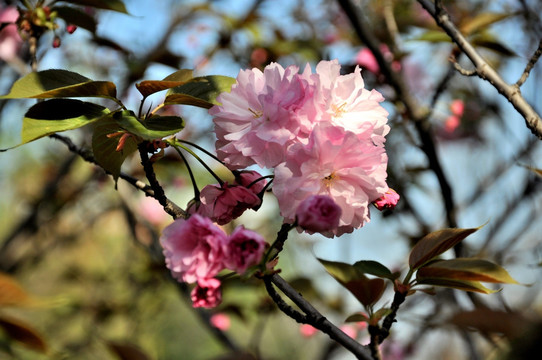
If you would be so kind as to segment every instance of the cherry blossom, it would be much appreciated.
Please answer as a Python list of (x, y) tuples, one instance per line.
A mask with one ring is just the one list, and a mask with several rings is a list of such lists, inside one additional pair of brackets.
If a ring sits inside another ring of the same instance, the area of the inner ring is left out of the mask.
[(164, 229), (160, 240), (166, 260), (166, 265), (171, 271), (173, 276), (181, 281), (192, 283), (202, 279), (207, 279), (213, 277), (224, 268), (223, 261), (223, 248), (224, 244), (227, 240), (227, 234), (209, 219), (194, 213), (189, 219), (178, 219)]
[(383, 148), (374, 144), (370, 139), (362, 140), (354, 133), (329, 124), (322, 124), (314, 128), (307, 145), (297, 144), (291, 148), (286, 162), (276, 167), (273, 188), (273, 192), (277, 197), (281, 214), (287, 222), (293, 222), (295, 218), (295, 212), (301, 202), (312, 195), (325, 195), (331, 197), (342, 210), (339, 227), (333, 231), (333, 235), (340, 235), (362, 226), (370, 220), (368, 205), (385, 194), (388, 189), (386, 182), (387, 156)]
[(400, 197), (395, 190), (389, 188), (387, 192), (380, 198), (378, 199), (373, 203), (378, 210), (391, 209), (395, 208), (400, 198)]

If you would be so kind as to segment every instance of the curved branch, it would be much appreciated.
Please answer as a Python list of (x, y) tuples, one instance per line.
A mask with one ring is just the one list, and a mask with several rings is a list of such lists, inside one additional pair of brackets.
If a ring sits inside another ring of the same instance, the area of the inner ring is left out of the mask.
[(522, 95), (518, 84), (511, 85), (505, 82), (501, 77), (482, 57), (466, 39), (451, 21), (447, 12), (440, 7), (437, 8), (434, 3), (429, 0), (417, 0), (435, 20), (438, 25), (445, 31), (452, 40), (467, 56), (475, 67), (475, 71), (479, 77), (489, 82), (499, 93), (505, 97), (524, 118), (527, 126), (533, 134), (542, 140), (542, 120), (540, 116), (531, 106)]

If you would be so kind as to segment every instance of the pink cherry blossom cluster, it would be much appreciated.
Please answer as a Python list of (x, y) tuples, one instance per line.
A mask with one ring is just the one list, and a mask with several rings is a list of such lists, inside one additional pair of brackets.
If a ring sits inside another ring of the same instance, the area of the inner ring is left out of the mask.
[(221, 104), (210, 109), (209, 113), (214, 116), (217, 156), (231, 169), (242, 169), (255, 164), (264, 168), (274, 169), (273, 192), (278, 200), (280, 211), (286, 222), (294, 223), (301, 203), (312, 195), (328, 196), (340, 207), (341, 213), (338, 224), (332, 228), (317, 230), (328, 236), (344, 234), (362, 226), (369, 221), (369, 204), (382, 197), (389, 190), (386, 180), (387, 156), (384, 149), (385, 137), (389, 131), (387, 120), (388, 113), (380, 104), (384, 99), (378, 91), (365, 89), (361, 71), (358, 66), (352, 74), (341, 75), (338, 60), (319, 62), (314, 74), (308, 64), (301, 74), (296, 66), (283, 67), (276, 63), (266, 66), (263, 72), (257, 69), (241, 71), (230, 92), (219, 95), (217, 99)]
[(166, 265), (177, 280), (189, 283), (197, 283), (191, 294), (194, 307), (205, 307), (209, 308), (217, 306), (221, 301), (220, 281), (216, 277), (221, 270), (229, 269), (242, 274), (250, 267), (260, 262), (266, 248), (267, 244), (261, 235), (242, 226), (237, 227), (229, 236), (208, 218), (195, 214), (187, 219), (178, 219), (164, 229), (160, 240), (166, 260)]

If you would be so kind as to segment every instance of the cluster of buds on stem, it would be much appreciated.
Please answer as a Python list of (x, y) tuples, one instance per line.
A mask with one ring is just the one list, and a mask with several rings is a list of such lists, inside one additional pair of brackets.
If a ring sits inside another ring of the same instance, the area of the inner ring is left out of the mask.
[[(33, 8), (18, 8), (19, 16), (17, 23), (20, 33), (23, 38), (34, 38), (38, 39), (47, 31), (53, 31), (54, 37), (52, 44), (53, 48), (58, 48), (61, 44), (61, 40), (56, 31), (59, 27), (57, 22), (58, 14), (48, 6), (42, 6), (38, 4)], [(72, 24), (68, 24), (65, 29), (67, 33), (72, 34), (77, 28), (77, 26)]]

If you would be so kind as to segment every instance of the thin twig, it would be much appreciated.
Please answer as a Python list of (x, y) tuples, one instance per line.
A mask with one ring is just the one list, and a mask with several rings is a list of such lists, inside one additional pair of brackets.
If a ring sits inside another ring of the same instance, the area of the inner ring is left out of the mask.
[(452, 22), (449, 17), (448, 13), (443, 9), (436, 9), (435, 4), (429, 0), (417, 0), (435, 20), (438, 25), (445, 31), (452, 40), (466, 55), (471, 61), (474, 66), (479, 77), (489, 82), (499, 93), (505, 97), (524, 118), (527, 126), (533, 134), (542, 140), (542, 120), (540, 116), (525, 99), (522, 95), (518, 86), (506, 83), (502, 78), (482, 57), (466, 39)]
[(514, 84), (518, 87), (521, 87), (525, 82), (527, 80), (530, 73), (533, 68), (542, 54), (542, 39), (541, 39), (538, 45), (537, 49), (529, 61), (524, 71), (519, 80)]

